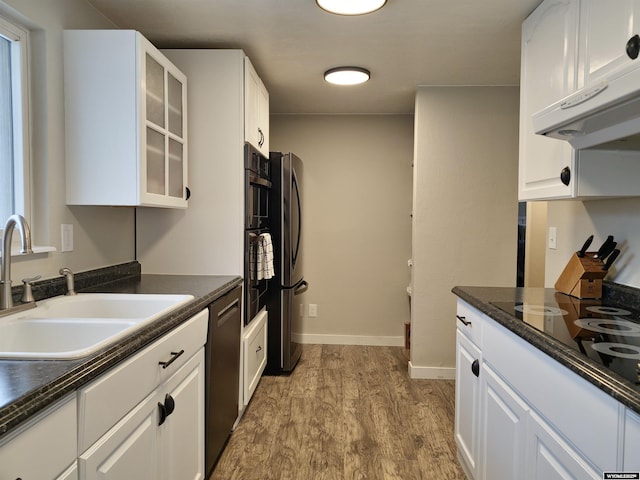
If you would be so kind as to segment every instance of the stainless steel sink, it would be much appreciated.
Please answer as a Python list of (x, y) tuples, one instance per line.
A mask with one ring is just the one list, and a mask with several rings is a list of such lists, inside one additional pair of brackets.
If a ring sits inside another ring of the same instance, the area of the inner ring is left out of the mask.
[(190, 295), (103, 294), (80, 294), (75, 296), (56, 297), (39, 302), (37, 308), (0, 318), (0, 358), (9, 359), (73, 359), (88, 356), (152, 322), (158, 318), (178, 308), (194, 298)]

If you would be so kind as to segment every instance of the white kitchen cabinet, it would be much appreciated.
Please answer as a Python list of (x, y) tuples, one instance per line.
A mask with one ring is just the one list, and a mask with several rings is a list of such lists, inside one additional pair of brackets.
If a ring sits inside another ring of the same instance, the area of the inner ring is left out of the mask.
[(77, 434), (76, 401), (74, 396), (62, 400), (7, 438), (0, 441), (0, 480), (30, 479), (55, 480), (75, 479), (73, 469), (77, 455)]
[(137, 478), (154, 479), (159, 478), (158, 472), (159, 438), (157, 431), (158, 408), (156, 395), (152, 395), (130, 412), (114, 427), (89, 449), (79, 457), (80, 478), (87, 480), (116, 480), (124, 478)]
[(479, 444), (479, 423), (480, 401), (479, 376), (482, 359), (480, 346), (473, 343), (470, 329), (480, 327), (480, 315), (475, 315), (468, 309), (461, 311), (459, 302), (458, 315), (458, 327), (456, 333), (456, 405), (454, 431), (455, 440), (458, 447), (458, 456), (464, 468), (473, 478), (477, 478), (478, 472)]
[(524, 477), (512, 477), (515, 478), (525, 478), (529, 480), (598, 480), (603, 478), (601, 474), (594, 471), (542, 418), (532, 411), (528, 418), (528, 432), (526, 449), (527, 453), (526, 464)]
[(66, 204), (77, 205), (148, 206), (182, 208), (187, 208), (188, 149), (187, 138), (187, 78), (166, 57), (138, 32), (129, 30), (69, 30), (64, 32), (65, 113), (66, 149)]
[(243, 362), (244, 366), (243, 375), (243, 388), (244, 406), (248, 405), (253, 394), (266, 367), (267, 357), (267, 334), (268, 312), (264, 308), (252, 321), (250, 327), (246, 329), (243, 335)]
[[(620, 31), (628, 32), (631, 27), (628, 17), (626, 25), (620, 25), (623, 15), (607, 2), (580, 0), (546, 0), (524, 21), (522, 29), (519, 154), (519, 197), (520, 201), (574, 198), (583, 199), (640, 195), (640, 188), (635, 180), (640, 174), (640, 155), (635, 151), (591, 150), (575, 151), (568, 142), (535, 134), (532, 121), (532, 115), (574, 92), (587, 81), (595, 81), (598, 77), (623, 64), (620, 53), (624, 53), (625, 39), (617, 50), (608, 42), (624, 37), (627, 33), (610, 36), (606, 32), (618, 24)], [(617, 0), (621, 11), (627, 13), (636, 8), (637, 1)], [(587, 37), (592, 30), (593, 40)]]
[(251, 144), (263, 154), (267, 157), (269, 156), (269, 95), (262, 81), (255, 70), (248, 57), (245, 57), (245, 71), (244, 76), (245, 88), (244, 92), (245, 96), (245, 140)]
[(640, 0), (609, 0), (605, 2), (598, 0), (580, 0), (580, 13), (578, 79), (578, 88), (593, 85), (605, 76), (609, 76), (614, 72), (628, 67), (637, 68), (637, 62), (629, 57), (626, 52), (627, 42), (635, 35), (640, 33)]
[(487, 364), (483, 364), (480, 389), (480, 450), (479, 473), (477, 478), (484, 480), (509, 480), (526, 478), (525, 473), (525, 447), (527, 416), (530, 409), (525, 401)]
[(568, 143), (534, 134), (531, 115), (551, 104), (575, 90), (577, 80), (575, 71), (577, 40), (575, 33), (578, 21), (578, 0), (546, 0), (524, 21), (522, 29), (520, 111), (519, 180), (519, 197), (520, 201), (545, 198), (567, 198), (572, 196), (571, 188), (561, 182), (560, 173), (566, 167), (574, 172), (575, 166), (575, 153)]
[(208, 320), (208, 311), (204, 310), (126, 361), (99, 377), (78, 392), (79, 441), (78, 447), (81, 454), (78, 460), (80, 478), (84, 480), (135, 478), (166, 480), (176, 479), (204, 479), (204, 349)]
[(170, 480), (177, 478), (195, 480), (204, 478), (204, 348), (196, 354), (171, 377), (130, 412), (90, 448), (79, 457), (80, 478), (88, 480), (120, 480), (124, 478), (136, 478)]
[(159, 390), (161, 398), (157, 401), (167, 403), (168, 397), (172, 398), (175, 405), (174, 409), (167, 417), (164, 423), (159, 427), (161, 468), (159, 479), (164, 480), (184, 479), (189, 480), (204, 480), (205, 455), (204, 418), (204, 368), (204, 347), (191, 361), (184, 366), (164, 385)]

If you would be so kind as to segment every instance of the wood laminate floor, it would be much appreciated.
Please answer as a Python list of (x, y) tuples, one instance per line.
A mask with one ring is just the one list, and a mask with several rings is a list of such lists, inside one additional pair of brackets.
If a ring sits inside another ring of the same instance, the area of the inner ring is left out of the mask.
[(213, 473), (211, 480), (330, 480), (360, 479), (393, 480), (461, 480), (466, 478), (457, 460), (453, 433), (454, 415), (454, 382), (443, 380), (414, 380), (409, 378), (402, 347), (341, 346), (335, 345), (305, 345), (300, 362), (291, 376), (263, 377), (245, 414), (234, 432)]

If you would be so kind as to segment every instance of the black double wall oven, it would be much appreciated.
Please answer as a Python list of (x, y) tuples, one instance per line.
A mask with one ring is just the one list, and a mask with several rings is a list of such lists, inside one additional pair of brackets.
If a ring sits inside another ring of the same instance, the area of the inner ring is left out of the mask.
[(246, 142), (245, 147), (245, 230), (244, 249), (245, 309), (244, 322), (247, 326), (260, 310), (265, 306), (269, 289), (269, 279), (261, 278), (257, 261), (262, 234), (271, 234), (270, 228), (269, 203), (270, 191), (272, 187), (271, 176), (271, 161)]

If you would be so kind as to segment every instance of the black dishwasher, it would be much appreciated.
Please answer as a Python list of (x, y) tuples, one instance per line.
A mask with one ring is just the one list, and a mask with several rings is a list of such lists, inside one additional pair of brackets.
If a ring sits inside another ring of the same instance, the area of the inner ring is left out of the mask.
[(225, 446), (238, 415), (240, 362), (241, 326), (241, 301), (242, 287), (238, 286), (214, 302), (210, 305), (208, 337), (205, 352), (206, 356), (205, 375), (205, 454), (206, 479), (210, 476), (217, 461)]

